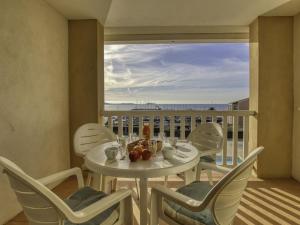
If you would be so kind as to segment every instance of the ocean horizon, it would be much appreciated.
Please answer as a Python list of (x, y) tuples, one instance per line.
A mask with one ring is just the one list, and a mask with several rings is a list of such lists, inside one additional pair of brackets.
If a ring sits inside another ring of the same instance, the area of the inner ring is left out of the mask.
[(229, 104), (164, 104), (148, 103), (144, 104), (126, 103), (105, 103), (105, 111), (124, 111), (137, 110), (135, 109), (141, 110), (143, 109), (148, 110), (152, 109), (169, 110), (217, 110), (224, 111), (228, 110), (228, 108)]

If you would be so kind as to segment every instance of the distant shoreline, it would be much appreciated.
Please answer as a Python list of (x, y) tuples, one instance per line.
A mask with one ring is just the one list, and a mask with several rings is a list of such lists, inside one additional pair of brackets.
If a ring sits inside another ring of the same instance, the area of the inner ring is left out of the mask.
[(123, 111), (136, 110), (140, 110), (144, 109), (147, 110), (152, 109), (154, 110), (159, 108), (159, 110), (217, 110), (224, 111), (228, 110), (228, 104), (162, 104), (148, 103), (144, 104), (124, 103), (118, 103), (120, 104), (112, 103), (105, 103), (105, 110), (108, 111)]

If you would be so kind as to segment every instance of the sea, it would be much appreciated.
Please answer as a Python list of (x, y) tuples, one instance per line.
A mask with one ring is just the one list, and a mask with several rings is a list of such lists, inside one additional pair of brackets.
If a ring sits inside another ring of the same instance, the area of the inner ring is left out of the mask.
[(145, 110), (157, 109), (164, 110), (215, 110), (224, 111), (228, 110), (228, 104), (163, 104), (149, 103), (143, 104), (123, 103), (118, 103), (120, 104), (112, 103), (105, 103), (105, 111), (127, 111), (136, 109), (140, 110), (144, 109)]

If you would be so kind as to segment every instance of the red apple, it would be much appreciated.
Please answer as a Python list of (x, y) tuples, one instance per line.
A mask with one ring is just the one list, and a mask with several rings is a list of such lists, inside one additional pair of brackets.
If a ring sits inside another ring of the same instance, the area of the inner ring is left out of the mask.
[(140, 157), (140, 155), (138, 151), (132, 150), (134, 151), (130, 151), (129, 156), (130, 161), (133, 162), (137, 161)]
[(152, 152), (151, 154), (151, 151), (145, 149), (142, 154), (142, 155), (143, 160), (149, 160), (151, 156)]
[(141, 145), (138, 145), (134, 147), (134, 151), (137, 151), (139, 154), (139, 158), (142, 156), (143, 148)]

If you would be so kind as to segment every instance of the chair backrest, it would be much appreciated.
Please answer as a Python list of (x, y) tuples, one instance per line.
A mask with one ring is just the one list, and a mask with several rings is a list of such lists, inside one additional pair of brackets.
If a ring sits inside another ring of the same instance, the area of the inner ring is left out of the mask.
[(240, 164), (223, 177), (206, 196), (205, 201), (209, 201), (210, 206), (211, 205), (216, 224), (224, 225), (228, 225), (232, 224), (234, 218), (237, 212), (242, 195), (246, 188), (248, 180), (251, 175), (254, 164), (257, 158), (257, 155), (261, 153), (264, 147), (259, 147), (252, 151), (246, 159)]
[(89, 150), (90, 150), (97, 145), (116, 140), (116, 136), (112, 131), (107, 128), (96, 123), (87, 123), (78, 128), (74, 136), (74, 147), (76, 154), (80, 155), (81, 156), (85, 156)]
[(25, 214), (28, 220), (30, 225), (61, 225), (63, 220), (67, 217), (63, 216), (71, 212), (71, 210), (61, 199), (45, 186), (38, 181), (34, 179), (28, 175), (21, 169), (15, 164), (9, 160), (5, 158), (0, 156), (0, 165), (4, 168), (3, 172), (7, 174), (10, 184), (16, 195), (19, 202), (22, 206)]
[(217, 123), (212, 122), (214, 123), (203, 123), (199, 125), (191, 132), (187, 138), (188, 141), (191, 141), (194, 146), (200, 151), (215, 151), (215, 153), (217, 153), (221, 151), (223, 146), (223, 131), (221, 126)]

